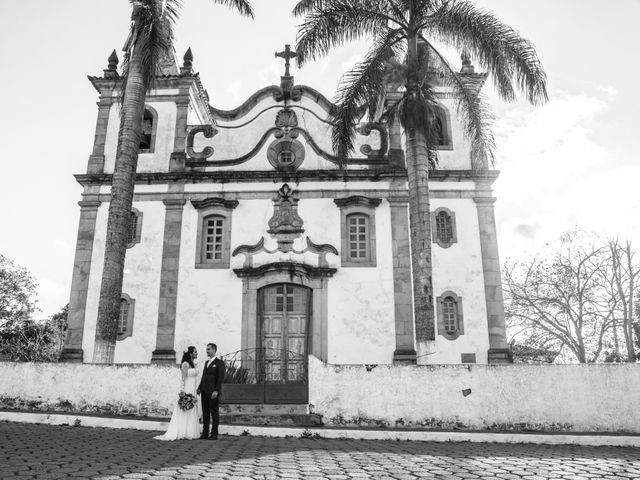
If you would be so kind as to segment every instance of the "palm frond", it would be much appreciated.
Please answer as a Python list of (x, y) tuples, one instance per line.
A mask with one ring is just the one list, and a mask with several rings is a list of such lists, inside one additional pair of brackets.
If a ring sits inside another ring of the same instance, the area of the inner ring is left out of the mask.
[(370, 116), (375, 114), (375, 106), (385, 90), (384, 75), (386, 62), (398, 54), (398, 43), (404, 39), (404, 33), (400, 30), (390, 30), (384, 37), (378, 38), (364, 60), (343, 76), (339, 85), (335, 100), (337, 107), (329, 116), (329, 121), (333, 124), (332, 135), (333, 149), (340, 161), (344, 161), (352, 149), (357, 125), (363, 113), (363, 107), (368, 107)]
[(291, 14), (295, 17), (299, 17), (304, 15), (314, 10), (315, 9), (322, 8), (323, 0), (300, 0), (294, 7)]
[(326, 55), (332, 48), (343, 44), (347, 42), (365, 37), (377, 38), (385, 35), (391, 22), (398, 24), (404, 20), (395, 18), (389, 10), (389, 2), (382, 0), (323, 0), (320, 4), (316, 4), (316, 8), (308, 12), (298, 32), (296, 47), (298, 65), (301, 66), (308, 61)]
[(251, 3), (247, 0), (213, 0), (214, 3), (226, 6), (238, 11), (241, 15), (249, 17), (254, 19), (254, 12)]
[(518, 32), (502, 22), (494, 15), (478, 8), (468, 0), (434, 0), (435, 10), (431, 11), (423, 25), (424, 31), (428, 36), (454, 47), (459, 51), (468, 50), (481, 66), (491, 74), (499, 94), (507, 101), (512, 101), (516, 98), (513, 80), (518, 88), (532, 104), (541, 104), (548, 100), (546, 88), (546, 75), (532, 43), (520, 36)]
[(440, 82), (452, 89), (456, 100), (456, 109), (463, 126), (465, 133), (471, 144), (471, 161), (472, 169), (479, 171), (486, 170), (489, 165), (493, 166), (495, 162), (495, 141), (492, 130), (494, 117), (483, 95), (478, 92), (477, 84), (464, 79), (464, 77), (458, 74), (448, 62), (431, 43), (421, 36), (426, 48), (421, 50), (421, 65), (423, 70), (429, 59), (437, 58), (437, 62), (432, 61), (427, 69), (429, 75), (435, 75)]
[(148, 90), (154, 85), (156, 67), (163, 56), (172, 56), (174, 37), (173, 28), (179, 16), (179, 12), (182, 5), (182, 0), (129, 0), (133, 8), (131, 18), (131, 31), (123, 48), (124, 52), (121, 96), (125, 92), (128, 79), (129, 63), (136, 50), (142, 68), (144, 88)]

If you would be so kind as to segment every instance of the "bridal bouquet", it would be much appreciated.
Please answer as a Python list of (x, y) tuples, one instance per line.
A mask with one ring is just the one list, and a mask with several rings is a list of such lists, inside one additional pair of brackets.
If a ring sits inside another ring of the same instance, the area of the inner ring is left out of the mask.
[(181, 392), (179, 395), (178, 405), (181, 409), (185, 411), (190, 410), (194, 407), (196, 402), (196, 398), (194, 395), (190, 394), (185, 394)]

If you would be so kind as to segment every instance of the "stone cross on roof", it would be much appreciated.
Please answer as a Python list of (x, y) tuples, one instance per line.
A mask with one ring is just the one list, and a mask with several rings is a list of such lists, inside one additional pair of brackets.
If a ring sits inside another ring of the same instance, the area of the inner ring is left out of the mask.
[(285, 76), (290, 76), (289, 70), (290, 64), (290, 59), (297, 57), (297, 53), (290, 48), (290, 44), (285, 44), (285, 50), (281, 52), (275, 52), (275, 58), (280, 57), (285, 59)]

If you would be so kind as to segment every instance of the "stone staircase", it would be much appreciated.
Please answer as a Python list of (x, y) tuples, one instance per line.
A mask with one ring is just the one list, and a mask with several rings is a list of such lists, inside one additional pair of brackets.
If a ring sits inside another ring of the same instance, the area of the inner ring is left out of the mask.
[(318, 414), (310, 413), (308, 404), (224, 404), (220, 406), (220, 423), (230, 425), (276, 426), (301, 427), (315, 427), (322, 426), (322, 416)]

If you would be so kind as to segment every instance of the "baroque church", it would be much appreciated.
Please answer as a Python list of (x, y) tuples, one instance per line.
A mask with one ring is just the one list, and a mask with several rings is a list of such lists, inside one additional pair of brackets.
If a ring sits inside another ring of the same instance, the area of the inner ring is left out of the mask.
[[(508, 361), (492, 187), (498, 172), (476, 173), (471, 170), (469, 145), (455, 111), (455, 100), (447, 87), (438, 87), (438, 164), (430, 173), (433, 244), (433, 283), (436, 320), (432, 340), (416, 342), (413, 313), (407, 181), (403, 148), (405, 136), (399, 123), (361, 122), (354, 151), (340, 170), (333, 152), (327, 117), (334, 105), (312, 86), (297, 85), (289, 71), (289, 59), (295, 55), (288, 47), (278, 54), (286, 62), (280, 85), (265, 86), (232, 110), (217, 109), (192, 66), (193, 57), (189, 49), (180, 68), (173, 62), (164, 66), (153, 90), (147, 95), (125, 266), (115, 363), (176, 363), (187, 346), (214, 342), (230, 364), (242, 366), (262, 382), (276, 384), (291, 391), (306, 382), (308, 355), (330, 364), (412, 364), (500, 363)], [(117, 56), (113, 53), (102, 76), (88, 78), (99, 94), (95, 140), (86, 173), (75, 175), (83, 190), (63, 361), (90, 362), (93, 354), (111, 184), (119, 127)], [(480, 89), (485, 77), (464, 60), (460, 75)], [(384, 101), (388, 107), (399, 100), (401, 93), (389, 92)]]

